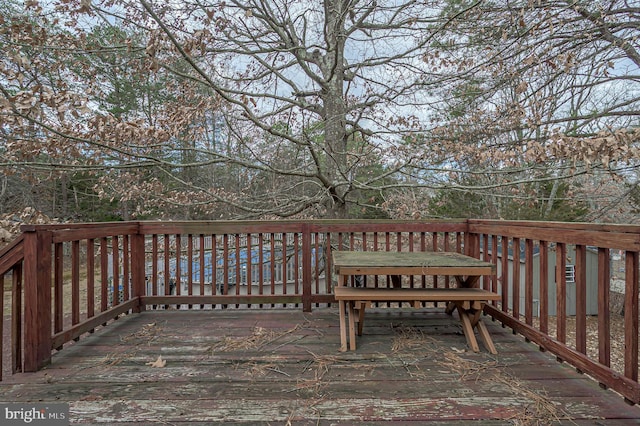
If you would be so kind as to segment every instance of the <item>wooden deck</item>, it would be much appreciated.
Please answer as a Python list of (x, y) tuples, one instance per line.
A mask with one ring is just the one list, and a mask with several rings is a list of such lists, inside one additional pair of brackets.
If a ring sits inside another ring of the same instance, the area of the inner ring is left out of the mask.
[[(126, 316), (55, 355), (50, 366), (40, 372), (7, 377), (0, 385), (1, 402), (69, 402), (71, 424), (143, 424), (194, 425), (223, 424), (316, 425), (384, 423), (402, 425), (432, 421), (436, 424), (584, 424), (595, 425), (640, 424), (640, 408), (626, 404), (618, 394), (600, 388), (598, 384), (492, 321), (486, 319), (499, 355), (468, 352), (459, 323), (440, 311), (405, 309), (368, 311), (364, 333), (355, 352), (339, 353), (340, 339), (337, 309), (317, 309), (308, 314), (297, 310), (224, 310), (210, 311), (158, 311)], [(167, 362), (163, 368), (150, 365), (160, 357)]]

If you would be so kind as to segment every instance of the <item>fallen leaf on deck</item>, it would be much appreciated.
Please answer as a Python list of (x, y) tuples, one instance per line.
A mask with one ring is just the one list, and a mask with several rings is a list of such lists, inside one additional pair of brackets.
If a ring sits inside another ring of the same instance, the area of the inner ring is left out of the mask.
[(99, 401), (103, 399), (103, 397), (98, 395), (88, 395), (81, 398), (79, 399), (82, 401)]
[(161, 356), (159, 356), (156, 361), (152, 362), (148, 362), (144, 365), (148, 365), (155, 368), (160, 368), (165, 367), (166, 363), (166, 360), (163, 360)]

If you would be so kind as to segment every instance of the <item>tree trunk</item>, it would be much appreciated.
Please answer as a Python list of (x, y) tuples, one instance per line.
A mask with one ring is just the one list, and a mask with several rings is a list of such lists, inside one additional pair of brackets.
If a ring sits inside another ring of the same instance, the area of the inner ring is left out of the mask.
[(344, 51), (345, 41), (344, 18), (347, 14), (342, 9), (345, 5), (344, 1), (324, 0), (325, 11), (327, 42), (328, 51), (321, 59), (321, 69), (325, 83), (321, 94), (324, 107), (324, 111), (326, 164), (325, 174), (327, 178), (327, 189), (329, 197), (327, 201), (327, 216), (331, 218), (347, 218), (346, 201), (345, 197), (348, 189), (343, 174), (347, 169), (347, 143), (346, 120), (346, 106), (344, 96)]

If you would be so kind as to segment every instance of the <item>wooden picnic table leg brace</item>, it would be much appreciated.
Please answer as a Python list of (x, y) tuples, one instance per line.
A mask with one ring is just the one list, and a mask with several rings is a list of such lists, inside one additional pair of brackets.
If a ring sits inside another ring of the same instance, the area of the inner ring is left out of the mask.
[[(470, 276), (466, 278), (459, 276), (455, 276), (458, 286), (458, 288), (474, 288), (478, 282), (479, 276)], [(456, 304), (452, 302), (449, 302), (445, 310), (446, 314), (451, 314), (456, 308)]]
[(487, 350), (492, 354), (497, 354), (497, 351), (485, 324), (482, 321), (480, 317), (482, 313), (484, 302), (477, 302), (470, 302), (454, 303), (453, 304), (457, 309), (464, 333), (469, 347), (475, 352), (479, 352), (479, 348), (476, 337), (475, 338), (474, 328), (477, 328), (480, 336)]
[[(474, 328), (477, 328), (480, 336), (485, 346), (490, 353), (497, 354), (497, 351), (486, 326), (482, 321), (480, 317), (483, 309), (484, 303), (474, 302), (469, 306), (459, 303), (449, 302), (446, 309), (446, 313), (451, 315), (456, 308), (457, 308), (460, 319), (462, 323), (463, 330), (468, 344), (475, 353), (479, 351), (478, 343), (475, 337)], [(459, 276), (455, 276), (459, 288), (475, 288), (480, 276), (470, 276), (466, 278)]]

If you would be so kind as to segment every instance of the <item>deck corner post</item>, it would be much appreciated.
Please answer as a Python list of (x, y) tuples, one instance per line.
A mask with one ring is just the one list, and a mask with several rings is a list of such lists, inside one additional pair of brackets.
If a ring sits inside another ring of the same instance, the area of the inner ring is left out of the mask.
[(145, 306), (142, 302), (142, 297), (145, 296), (146, 290), (145, 285), (146, 281), (145, 272), (145, 252), (144, 235), (139, 231), (135, 234), (131, 235), (131, 248), (132, 282), (132, 298), (137, 300), (137, 304), (132, 310), (135, 314), (145, 310)]
[(50, 363), (52, 344), (52, 302), (52, 232), (46, 230), (30, 229), (24, 231), (24, 305), (25, 309), (24, 324), (24, 372), (34, 372)]
[(302, 287), (303, 291), (302, 298), (304, 312), (311, 312), (312, 308), (311, 298), (312, 294), (312, 287), (311, 283), (312, 279), (311, 268), (312, 263), (311, 256), (311, 234), (310, 225), (307, 223), (302, 223)]

